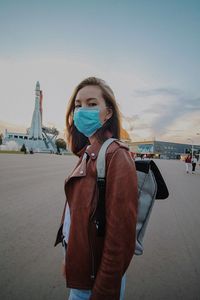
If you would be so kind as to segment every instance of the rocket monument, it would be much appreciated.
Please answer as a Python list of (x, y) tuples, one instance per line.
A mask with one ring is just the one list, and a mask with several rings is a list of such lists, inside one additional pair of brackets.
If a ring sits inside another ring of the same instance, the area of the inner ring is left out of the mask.
[(52, 153), (57, 153), (57, 147), (55, 142), (59, 132), (56, 128), (52, 127), (52, 128), (47, 127), (42, 124), (42, 117), (43, 111), (42, 107), (43, 101), (42, 91), (40, 89), (40, 85), (37, 80), (35, 91), (35, 102), (34, 111), (32, 116), (31, 127), (27, 129), (27, 133), (23, 133), (9, 132), (6, 129), (4, 140), (5, 143), (11, 141), (15, 141), (21, 148), (24, 144), (27, 150), (31, 149), (35, 152)]
[(32, 118), (31, 127), (30, 126), (29, 136), (35, 140), (41, 139), (43, 138), (42, 135), (42, 92), (40, 89), (40, 85), (38, 81), (37, 81), (36, 85), (35, 94), (35, 106)]

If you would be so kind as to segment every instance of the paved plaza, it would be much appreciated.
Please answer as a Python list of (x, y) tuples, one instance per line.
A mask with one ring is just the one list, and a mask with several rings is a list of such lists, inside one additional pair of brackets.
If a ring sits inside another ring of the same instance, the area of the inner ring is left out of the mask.
[[(61, 300), (67, 299), (67, 291), (60, 271), (63, 254), (60, 246), (53, 246), (65, 200), (64, 191), (64, 180), (72, 169), (77, 159), (73, 156), (60, 156), (44, 154), (25, 155), (5, 154), (0, 154), (0, 300)], [(200, 168), (196, 174), (186, 174), (184, 163), (180, 161), (166, 160), (157, 160), (156, 162), (161, 169), (169, 189), (170, 195), (168, 199), (156, 201), (144, 241), (145, 249), (143, 256), (133, 258), (127, 274), (126, 300), (200, 300)]]

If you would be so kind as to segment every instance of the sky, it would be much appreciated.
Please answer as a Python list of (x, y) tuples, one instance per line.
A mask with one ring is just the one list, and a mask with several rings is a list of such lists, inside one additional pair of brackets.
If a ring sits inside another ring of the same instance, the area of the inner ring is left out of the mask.
[(85, 0), (56, 0), (30, 1), (0, 0), (0, 121), (26, 127), (30, 127), (35, 101), (35, 85), (39, 80), (43, 96), (43, 123), (47, 126), (56, 126), (62, 133), (65, 126), (65, 116), (67, 103), (76, 85), (83, 79), (89, 76), (96, 76), (105, 80), (113, 89), (123, 117), (123, 125), (127, 130), (133, 140), (140, 141), (152, 139), (188, 143), (192, 141), (200, 145), (200, 87), (200, 0), (134, 0), (130, 1), (106, 0), (97, 1)]

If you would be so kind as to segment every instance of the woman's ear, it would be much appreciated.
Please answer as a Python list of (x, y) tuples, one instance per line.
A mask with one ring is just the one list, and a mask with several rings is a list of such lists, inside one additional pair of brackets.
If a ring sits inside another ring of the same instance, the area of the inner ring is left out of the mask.
[(113, 115), (113, 111), (112, 108), (108, 107), (107, 108), (107, 112), (105, 117), (105, 121), (109, 120), (112, 116)]

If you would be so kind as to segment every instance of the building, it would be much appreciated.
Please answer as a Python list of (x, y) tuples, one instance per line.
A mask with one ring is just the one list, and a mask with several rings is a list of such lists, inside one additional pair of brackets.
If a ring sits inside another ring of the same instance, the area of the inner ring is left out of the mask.
[(37, 82), (35, 92), (35, 105), (33, 114), (32, 118), (31, 127), (27, 129), (27, 132), (25, 133), (7, 132), (9, 131), (5, 130), (5, 136), (4, 134), (3, 145), (10, 141), (15, 141), (21, 149), (23, 143), (28, 151), (33, 150), (33, 152), (39, 152), (56, 153), (57, 149), (55, 141), (59, 133), (56, 128), (49, 128), (42, 125), (42, 104), (43, 98), (42, 93), (39, 82)]
[(179, 143), (169, 142), (157, 141), (153, 141), (133, 142), (129, 143), (129, 145), (131, 152), (135, 153), (138, 155), (146, 155), (150, 157), (158, 158), (171, 159), (177, 159), (181, 158), (182, 155), (190, 154), (199, 155), (200, 153), (200, 145), (183, 144)]

